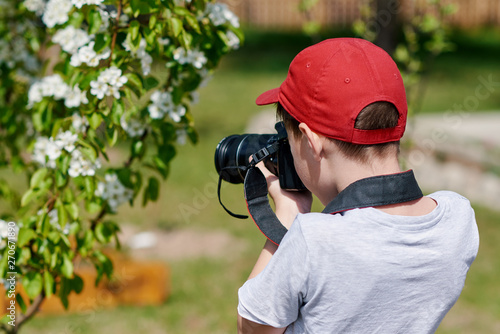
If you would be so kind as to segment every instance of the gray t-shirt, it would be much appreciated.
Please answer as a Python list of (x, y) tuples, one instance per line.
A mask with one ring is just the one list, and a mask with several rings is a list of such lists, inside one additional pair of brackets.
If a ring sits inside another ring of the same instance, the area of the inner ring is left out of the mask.
[(246, 282), (239, 290), (239, 300), (238, 311), (241, 316), (254, 322), (280, 328), (288, 326), (286, 333), (411, 333), (434, 333), (444, 316), (456, 302), (464, 285), (467, 272), (478, 251), (479, 237), (473, 209), (467, 199), (453, 192), (441, 191), (428, 195), (439, 204), (432, 212), (423, 216), (402, 216), (390, 215), (373, 208), (356, 209), (333, 215), (317, 213), (299, 214), (276, 252), (264, 270), (256, 277)]

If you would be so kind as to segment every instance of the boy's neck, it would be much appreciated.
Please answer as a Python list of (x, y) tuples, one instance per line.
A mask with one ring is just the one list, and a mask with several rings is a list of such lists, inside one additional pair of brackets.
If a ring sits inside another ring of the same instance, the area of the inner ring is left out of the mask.
[[(354, 182), (362, 179), (374, 176), (400, 173), (401, 171), (397, 158), (380, 159), (372, 160), (370, 164), (364, 164), (341, 157), (338, 157), (334, 163), (334, 159), (329, 163), (325, 161), (330, 167), (330, 173), (325, 173), (325, 183), (330, 186), (323, 188), (331, 190), (323, 194), (318, 194), (318, 197), (325, 206), (338, 195), (341, 191)], [(413, 216), (420, 216), (430, 213), (437, 205), (434, 200), (428, 197), (424, 197), (414, 201), (377, 207), (375, 208), (379, 210), (392, 215)]]
[[(326, 189), (325, 194), (317, 194), (318, 197), (324, 205), (328, 204), (334, 198), (343, 190), (352, 183), (361, 179), (379, 175), (385, 175), (389, 174), (400, 173), (401, 171), (397, 158), (378, 159), (370, 161), (370, 163), (368, 164), (361, 163), (341, 156), (326, 162), (324, 167), (328, 166), (329, 173), (325, 173), (322, 189)], [(329, 185), (326, 187), (323, 185)]]

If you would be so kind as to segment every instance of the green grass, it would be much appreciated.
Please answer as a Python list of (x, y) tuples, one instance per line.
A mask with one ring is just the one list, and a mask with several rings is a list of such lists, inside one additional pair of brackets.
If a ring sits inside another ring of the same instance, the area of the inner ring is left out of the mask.
[[(160, 200), (142, 209), (139, 204), (134, 208), (122, 207), (116, 220), (122, 223), (134, 224), (145, 230), (153, 228), (171, 229), (198, 228), (229, 231), (237, 241), (244, 245), (242, 253), (227, 249), (227, 256), (215, 258), (203, 257), (196, 259), (169, 262), (172, 274), (172, 294), (166, 303), (158, 307), (121, 307), (111, 310), (69, 315), (36, 317), (25, 326), (24, 333), (42, 334), (73, 333), (124, 333), (234, 333), (237, 298), (237, 289), (246, 279), (263, 243), (263, 238), (251, 221), (240, 221), (228, 216), (220, 206), (215, 195), (216, 178), (213, 158), (214, 150), (219, 140), (230, 134), (243, 132), (248, 120), (265, 108), (255, 106), (254, 101), (261, 92), (279, 85), (285, 77), (288, 66), (295, 54), (311, 42), (308, 38), (294, 34), (264, 34), (252, 32), (247, 35), (247, 45), (225, 59), (209, 85), (201, 90), (200, 103), (192, 109), (200, 137), (199, 144), (180, 147), (169, 177), (163, 185)], [(439, 329), (439, 333), (493, 333), (492, 328), (500, 322), (500, 285), (496, 282), (500, 274), (499, 246), (500, 234), (500, 213), (477, 207), (477, 218), (481, 236), (481, 246), (478, 258), (471, 268), (464, 291), (456, 306)], [(478, 82), (478, 77), (492, 75), (500, 82), (500, 64), (498, 60), (500, 37), (496, 31), (455, 33), (457, 51), (437, 58), (426, 80), (427, 94), (422, 104), (423, 112), (445, 111), (462, 102), (466, 96), (473, 94)], [(226, 185), (223, 190), (223, 198), (226, 205), (236, 213), (246, 213), (246, 208), (241, 185)], [(499, 110), (500, 94), (493, 95), (482, 102), (478, 110)]]

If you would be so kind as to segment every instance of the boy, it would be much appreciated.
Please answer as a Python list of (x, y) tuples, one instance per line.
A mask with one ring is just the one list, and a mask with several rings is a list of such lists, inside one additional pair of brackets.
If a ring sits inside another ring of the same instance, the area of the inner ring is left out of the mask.
[[(355, 205), (347, 209), (310, 213), (312, 198), (311, 193), (282, 191), (276, 176), (260, 166), (267, 180), (269, 192), (275, 203), (277, 217), (288, 230), (279, 246), (268, 240), (248, 280), (239, 290), (238, 333), (433, 333), (445, 315), (457, 300), (464, 285), (466, 274), (477, 253), (479, 239), (473, 211), (467, 199), (453, 192), (443, 191), (426, 196), (405, 197), (406, 189), (418, 187), (411, 171), (402, 173), (398, 164), (399, 142), (406, 125), (407, 107), (404, 86), (398, 68), (388, 54), (371, 43), (360, 39), (340, 38), (327, 40), (303, 50), (291, 63), (287, 77), (280, 87), (266, 92), (257, 98), (257, 105), (277, 103), (277, 113), (285, 123), (296, 170), (305, 186), (328, 208), (341, 198), (374, 205)], [(398, 183), (403, 176), (406, 181)]]

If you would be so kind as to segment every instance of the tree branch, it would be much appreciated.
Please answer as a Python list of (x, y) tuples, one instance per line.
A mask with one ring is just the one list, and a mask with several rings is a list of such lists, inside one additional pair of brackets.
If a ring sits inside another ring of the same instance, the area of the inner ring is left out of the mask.
[(107, 212), (105, 208), (105, 207), (99, 212), (98, 216), (91, 221), (91, 230), (94, 231), (95, 227), (100, 220), (105, 216)]
[[(131, 155), (128, 160), (124, 162), (124, 167), (126, 168), (130, 167), (130, 166), (134, 160), (137, 156), (133, 155)], [(147, 138), (148, 134), (148, 132), (149, 131), (145, 130), (142, 136), (141, 136), (139, 140), (142, 141), (143, 141)]]
[(18, 317), (18, 321), (16, 324), (17, 329), (16, 332), (18, 331), (22, 324), (34, 316), (34, 314), (38, 311), (41, 304), (44, 300), (45, 298), (45, 294), (43, 290), (42, 291), (42, 292), (34, 299), (32, 304), (30, 305), (26, 311), (26, 313), (22, 314)]
[(115, 21), (115, 25), (113, 31), (112, 39), (110, 49), (110, 55), (108, 64), (108, 68), (111, 65), (112, 59), (113, 54), (116, 43), (116, 40), (119, 28), (119, 23), (122, 11), (122, 7), (123, 5), (122, 0), (120, 0), (118, 5), (117, 14)]

